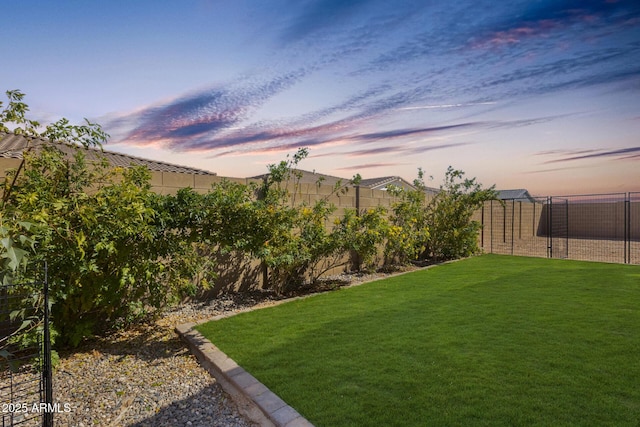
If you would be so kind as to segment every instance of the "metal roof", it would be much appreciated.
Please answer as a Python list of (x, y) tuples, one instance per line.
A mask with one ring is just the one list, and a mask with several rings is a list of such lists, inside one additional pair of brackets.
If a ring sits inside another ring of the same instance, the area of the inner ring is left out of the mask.
[(405, 181), (401, 178), (396, 176), (386, 176), (384, 177), (378, 177), (374, 178), (362, 179), (360, 183), (361, 186), (367, 187), (375, 189), (384, 189), (387, 185), (394, 184), (401, 184), (397, 186), (402, 186), (403, 181), (407, 186), (413, 187), (412, 185)]
[[(385, 190), (390, 185), (394, 185), (403, 188), (407, 189), (412, 190), (416, 188), (415, 186), (399, 176), (386, 176), (382, 177), (363, 179), (361, 182), (361, 186), (363, 186), (374, 189)], [(436, 188), (428, 187), (425, 186), (425, 193), (436, 194), (441, 191)]]
[[(349, 184), (350, 179), (333, 176), (325, 174), (318, 173), (314, 171), (309, 171), (298, 169), (295, 171), (300, 174), (299, 183), (316, 183), (320, 180), (322, 184), (327, 185), (334, 185), (340, 180), (344, 185)], [(268, 173), (250, 177), (248, 179), (264, 179), (270, 175)]]
[[(93, 148), (86, 149), (81, 147), (80, 149), (84, 150), (88, 160), (96, 160), (100, 157), (104, 157), (111, 164), (115, 166), (127, 167), (136, 166), (146, 166), (150, 171), (181, 173), (203, 175), (216, 175), (216, 173), (200, 169), (172, 164), (170, 163), (152, 160), (115, 152)], [(65, 143), (57, 143), (43, 138), (31, 137), (9, 133), (10, 134), (0, 132), (0, 157), (21, 159), (25, 150), (38, 147), (47, 144), (53, 144), (64, 152), (70, 154), (73, 149), (78, 148)]]
[(532, 202), (535, 200), (526, 189), (511, 189), (507, 190), (497, 190), (498, 194), (497, 198), (502, 200), (506, 200), (527, 201)]
[[(394, 185), (405, 188), (411, 189), (415, 189), (414, 186), (399, 176), (385, 176), (387, 177), (370, 178), (361, 180), (359, 185), (362, 187), (381, 190), (386, 190), (387, 185)], [(334, 185), (339, 181), (346, 185), (350, 183), (351, 179), (338, 177), (330, 175), (318, 173), (314, 171), (298, 170), (297, 171), (300, 175), (300, 183), (315, 183), (321, 180), (322, 184), (329, 185)], [(439, 190), (434, 188), (426, 187), (426, 192), (435, 194), (441, 190)], [(263, 179), (270, 174), (264, 174), (248, 178), (250, 179)]]

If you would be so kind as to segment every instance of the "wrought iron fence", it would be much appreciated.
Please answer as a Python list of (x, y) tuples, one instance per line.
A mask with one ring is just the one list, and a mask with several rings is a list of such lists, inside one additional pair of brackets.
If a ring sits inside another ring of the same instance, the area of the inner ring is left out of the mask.
[(40, 273), (38, 278), (32, 281), (22, 281), (18, 283), (0, 284), (0, 404), (1, 426), (39, 426), (52, 427), (54, 410), (52, 390), (51, 351), (49, 324), (48, 280), (46, 265)]
[(607, 262), (640, 264), (640, 192), (587, 195), (559, 196), (524, 199), (514, 199), (487, 202), (479, 215), (483, 227), (480, 237), (480, 244), (484, 251), (491, 253)]

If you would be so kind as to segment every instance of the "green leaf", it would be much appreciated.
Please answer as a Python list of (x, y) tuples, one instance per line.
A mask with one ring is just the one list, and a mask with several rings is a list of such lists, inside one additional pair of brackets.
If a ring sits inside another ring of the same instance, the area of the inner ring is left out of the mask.
[(6, 249), (4, 250), (9, 250), (12, 246), (12, 241), (11, 237), (5, 237), (1, 239), (0, 240), (0, 244)]
[(8, 265), (9, 269), (13, 271), (17, 270), (21, 264), (24, 258), (27, 253), (25, 250), (19, 248), (13, 247), (9, 247), (6, 253), (7, 257), (10, 261)]
[(15, 310), (11, 312), (10, 311), (9, 317), (11, 322), (15, 321), (19, 316), (22, 317), (24, 317), (25, 310), (23, 309), (19, 310)]
[(24, 320), (21, 325), (15, 332), (16, 333), (27, 328), (32, 324), (32, 320)]

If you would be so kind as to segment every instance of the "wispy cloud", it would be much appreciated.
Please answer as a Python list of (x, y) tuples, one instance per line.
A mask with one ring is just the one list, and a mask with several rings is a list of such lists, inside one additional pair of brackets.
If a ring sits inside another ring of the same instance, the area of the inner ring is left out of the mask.
[(470, 143), (451, 143), (449, 144), (425, 145), (416, 147), (397, 145), (380, 147), (376, 148), (350, 151), (342, 152), (335, 151), (309, 156), (312, 157), (328, 157), (333, 156), (360, 157), (390, 154), (399, 155), (413, 155), (431, 151), (458, 147), (468, 145)]
[(533, 170), (522, 172), (524, 174), (539, 174), (552, 173), (565, 171), (569, 170), (584, 169), (589, 168), (589, 166), (585, 165), (581, 166), (570, 166), (564, 167), (552, 168)]
[[(244, 81), (224, 87), (216, 88), (187, 95), (167, 103), (146, 108), (129, 116), (116, 118), (106, 125), (107, 129), (114, 128), (116, 133), (122, 135), (118, 141), (142, 145), (159, 141), (169, 148), (178, 151), (186, 151), (227, 146), (232, 144), (226, 144), (215, 138), (226, 130), (232, 130), (239, 123), (248, 117), (249, 113), (277, 94), (290, 87), (302, 78), (306, 72), (303, 68), (263, 82)], [(123, 135), (119, 128), (129, 128)]]
[(498, 102), (477, 102), (475, 103), (464, 103), (452, 104), (430, 105), (402, 107), (397, 110), (404, 111), (412, 110), (435, 109), (446, 109), (466, 107), (482, 105), (494, 105)]
[(342, 23), (365, 6), (371, 0), (354, 0), (345, 2), (341, 0), (320, 0), (309, 5), (305, 4), (298, 14), (292, 17), (289, 25), (281, 36), (282, 43), (288, 43), (302, 39), (324, 29), (334, 27), (338, 24)]
[(397, 129), (380, 132), (366, 133), (352, 136), (349, 139), (355, 142), (365, 143), (368, 142), (376, 142), (403, 137), (424, 135), (468, 128), (472, 128), (484, 125), (484, 123), (476, 122), (471, 122), (467, 123), (463, 123), (448, 125), (419, 128)]
[[(302, 146), (315, 147), (333, 144), (363, 144), (402, 140), (414, 140), (419, 137), (485, 129), (526, 126), (554, 120), (562, 116), (541, 117), (510, 121), (475, 122), (470, 121), (432, 126), (403, 128), (399, 127), (373, 132), (359, 131), (371, 120), (384, 115), (416, 109), (447, 108), (495, 105), (496, 101), (478, 101), (466, 103), (450, 104), (415, 105), (415, 97), (404, 91), (389, 95), (389, 86), (379, 85), (357, 93), (331, 106), (284, 120), (266, 120), (251, 122), (254, 110), (293, 85), (306, 74), (303, 69), (261, 83), (253, 83), (249, 80), (236, 82), (227, 86), (187, 95), (164, 104), (150, 107), (126, 117), (122, 117), (112, 121), (111, 126), (116, 129), (130, 127), (126, 132), (120, 132), (119, 141), (140, 145), (157, 144), (178, 152), (213, 150), (224, 150), (213, 155), (219, 157), (231, 154), (235, 151), (268, 152), (285, 151)], [(418, 153), (430, 150), (456, 146), (450, 144), (437, 147), (422, 146), (409, 149), (396, 145), (396, 150), (402, 150), (406, 153)], [(318, 124), (323, 118), (342, 115), (340, 119)], [(371, 151), (360, 150), (361, 152), (375, 154)]]
[[(570, 0), (558, 2), (534, 2), (527, 9), (515, 4), (496, 6), (464, 5), (468, 10), (455, 10), (456, 6), (450, 6), (450, 11), (432, 11), (440, 16), (428, 29), (416, 32), (404, 39), (360, 69), (362, 73), (398, 70), (403, 63), (406, 68), (421, 66), (434, 84), (425, 89), (448, 93), (447, 102), (454, 97), (464, 99), (482, 93), (490, 93), (495, 99), (544, 94), (631, 79), (640, 80), (640, 70), (637, 64), (640, 59), (640, 47), (637, 37), (615, 37), (622, 27), (637, 28), (640, 24), (640, 3), (634, 0), (607, 1), (585, 0)], [(449, 102), (439, 104), (428, 104), (426, 108), (437, 108), (436, 105), (459, 105)], [(412, 84), (417, 88), (423, 87), (417, 81)], [(459, 13), (460, 18), (453, 20), (454, 13)], [(453, 79), (458, 83), (454, 86), (450, 84)], [(412, 108), (411, 104), (399, 108)]]
[(549, 164), (588, 159), (607, 158), (613, 157), (622, 160), (633, 159), (640, 158), (640, 147), (629, 147), (627, 148), (612, 150), (593, 150), (572, 152), (568, 152), (568, 154), (560, 158), (546, 161), (545, 164)]
[[(503, 74), (497, 78), (482, 82), (481, 88), (485, 89), (495, 87), (510, 85), (518, 83), (518, 92), (523, 93), (546, 93), (569, 87), (590, 86), (625, 79), (634, 76), (638, 77), (640, 73), (640, 67), (635, 66), (618, 69), (600, 68), (604, 64), (609, 64), (614, 61), (636, 56), (640, 53), (640, 43), (630, 43), (616, 48), (605, 48), (577, 54), (569, 58), (564, 58), (542, 64), (536, 64), (516, 69)], [(529, 81), (531, 85), (524, 85), (520, 83)]]
[(515, 120), (485, 122), (487, 128), (490, 129), (511, 128), (515, 128), (531, 126), (539, 124), (548, 123), (556, 120), (560, 120), (565, 118), (574, 117), (579, 115), (582, 113), (568, 113), (566, 114), (560, 114), (549, 116), (534, 117)]
[(504, 20), (488, 27), (471, 40), (470, 44), (478, 48), (499, 47), (521, 43), (528, 39), (549, 37), (550, 33), (562, 30), (573, 29), (577, 34), (586, 27), (603, 27), (624, 25), (636, 19), (640, 13), (640, 8), (637, 1), (631, 0), (616, 0), (610, 1), (588, 0), (567, 0), (530, 3), (530, 7), (517, 17)]
[(537, 156), (561, 155), (570, 155), (568, 154), (574, 155), (597, 152), (599, 150), (593, 149), (574, 150), (560, 149), (556, 149), (554, 150), (550, 150), (540, 151), (533, 154)]
[(369, 163), (350, 166), (338, 168), (335, 169), (337, 170), (352, 171), (356, 171), (366, 169), (372, 169), (386, 167), (402, 166), (406, 165), (410, 165), (410, 163), (388, 163)]
[[(107, 124), (107, 131), (117, 136), (117, 142), (140, 145), (158, 145), (178, 152), (211, 151), (207, 156), (220, 157), (241, 153), (266, 153), (291, 150), (301, 146), (314, 147), (341, 146), (332, 152), (348, 156), (411, 155), (431, 150), (455, 148), (469, 143), (458, 141), (463, 134), (538, 125), (578, 114), (574, 111), (559, 115), (498, 120), (488, 113), (518, 105), (521, 98), (614, 82), (640, 82), (640, 40), (629, 37), (602, 44), (575, 48), (574, 38), (585, 44), (581, 31), (587, 28), (598, 38), (612, 32), (616, 25), (640, 26), (640, 3), (628, 0), (579, 0), (486, 6), (478, 4), (428, 5), (409, 3), (391, 7), (378, 0), (316, 0), (302, 5), (294, 4), (279, 17), (274, 36), (278, 49), (272, 62), (233, 81), (118, 117)], [(321, 104), (284, 97), (303, 87), (313, 92), (315, 81), (332, 86), (334, 80), (345, 90), (331, 98), (320, 96)], [(594, 157), (635, 158), (635, 152), (568, 153), (548, 163)], [(418, 144), (436, 134), (447, 142), (438, 145)], [(569, 47), (561, 55), (552, 49), (565, 42)], [(275, 111), (284, 103), (289, 108)], [(476, 122), (469, 118), (483, 114)], [(349, 144), (359, 148), (348, 152)], [(452, 112), (468, 115), (453, 117)]]
[(454, 54), (461, 54), (468, 49), (491, 51), (494, 58), (497, 50), (514, 49), (508, 55), (522, 57), (529, 55), (531, 51), (546, 51), (564, 35), (571, 42), (589, 35), (599, 34), (603, 37), (622, 25), (637, 26), (640, 9), (636, 0), (603, 1), (597, 0), (568, 0), (560, 1), (528, 2), (526, 9), (516, 3), (487, 5), (478, 3), (472, 4), (447, 4), (441, 9), (432, 4), (428, 13), (432, 19), (429, 28), (418, 31), (378, 56), (369, 65), (369, 69), (380, 69), (395, 68), (399, 64)]

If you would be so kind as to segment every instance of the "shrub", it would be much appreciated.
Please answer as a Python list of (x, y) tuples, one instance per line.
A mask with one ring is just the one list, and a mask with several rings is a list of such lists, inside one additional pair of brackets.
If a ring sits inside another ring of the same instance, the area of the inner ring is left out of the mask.
[[(259, 192), (259, 197), (255, 202), (257, 219), (255, 228), (262, 237), (255, 242), (261, 244), (254, 247), (253, 254), (264, 262), (269, 271), (269, 285), (279, 292), (286, 293), (293, 291), (308, 280), (315, 281), (324, 270), (318, 266), (324, 260), (336, 255), (340, 248), (333, 235), (326, 230), (329, 217), (337, 208), (327, 201), (328, 196), (311, 204), (295, 201), (302, 175), (297, 169), (298, 164), (308, 155), (307, 149), (299, 149), (292, 158), (273, 165), (269, 165), (269, 173)], [(333, 189), (333, 193), (346, 191), (339, 181)], [(320, 180), (316, 185), (322, 185)]]
[(63, 342), (76, 345), (82, 338), (120, 323), (129, 323), (145, 315), (149, 308), (159, 308), (176, 301), (184, 294), (194, 292), (192, 278), (199, 266), (194, 246), (172, 228), (167, 215), (163, 214), (164, 198), (150, 191), (150, 174), (143, 168), (122, 169), (109, 167), (103, 162), (88, 165), (82, 152), (77, 150), (71, 162), (56, 147), (46, 147), (40, 153), (27, 153), (25, 171), (14, 183), (7, 205), (23, 220), (38, 225), (37, 253), (32, 257), (33, 261), (47, 260), (51, 278), (52, 318)]
[(427, 210), (427, 222), (430, 232), (427, 248), (425, 253), (433, 259), (442, 260), (452, 259), (469, 256), (478, 252), (478, 233), (481, 226), (479, 222), (471, 220), (473, 213), (481, 207), (485, 201), (495, 199), (497, 195), (493, 186), (485, 190), (475, 179), (464, 178), (464, 172), (448, 167), (444, 182), (439, 192), (430, 204)]
[(391, 187), (388, 191), (396, 197), (396, 201), (392, 203), (386, 242), (384, 251), (386, 264), (406, 264), (423, 256), (429, 241), (430, 233), (427, 221), (427, 207), (425, 189), (422, 170), (419, 170), (419, 176), (414, 182), (415, 189), (408, 189), (397, 187)]
[(341, 249), (352, 252), (353, 262), (353, 266), (355, 270), (368, 270), (375, 269), (376, 265), (376, 256), (387, 235), (388, 227), (388, 223), (386, 217), (386, 208), (379, 206), (378, 207), (367, 209), (360, 212), (354, 209), (345, 209), (343, 216), (335, 222), (335, 226), (332, 233), (335, 240), (341, 242)]

